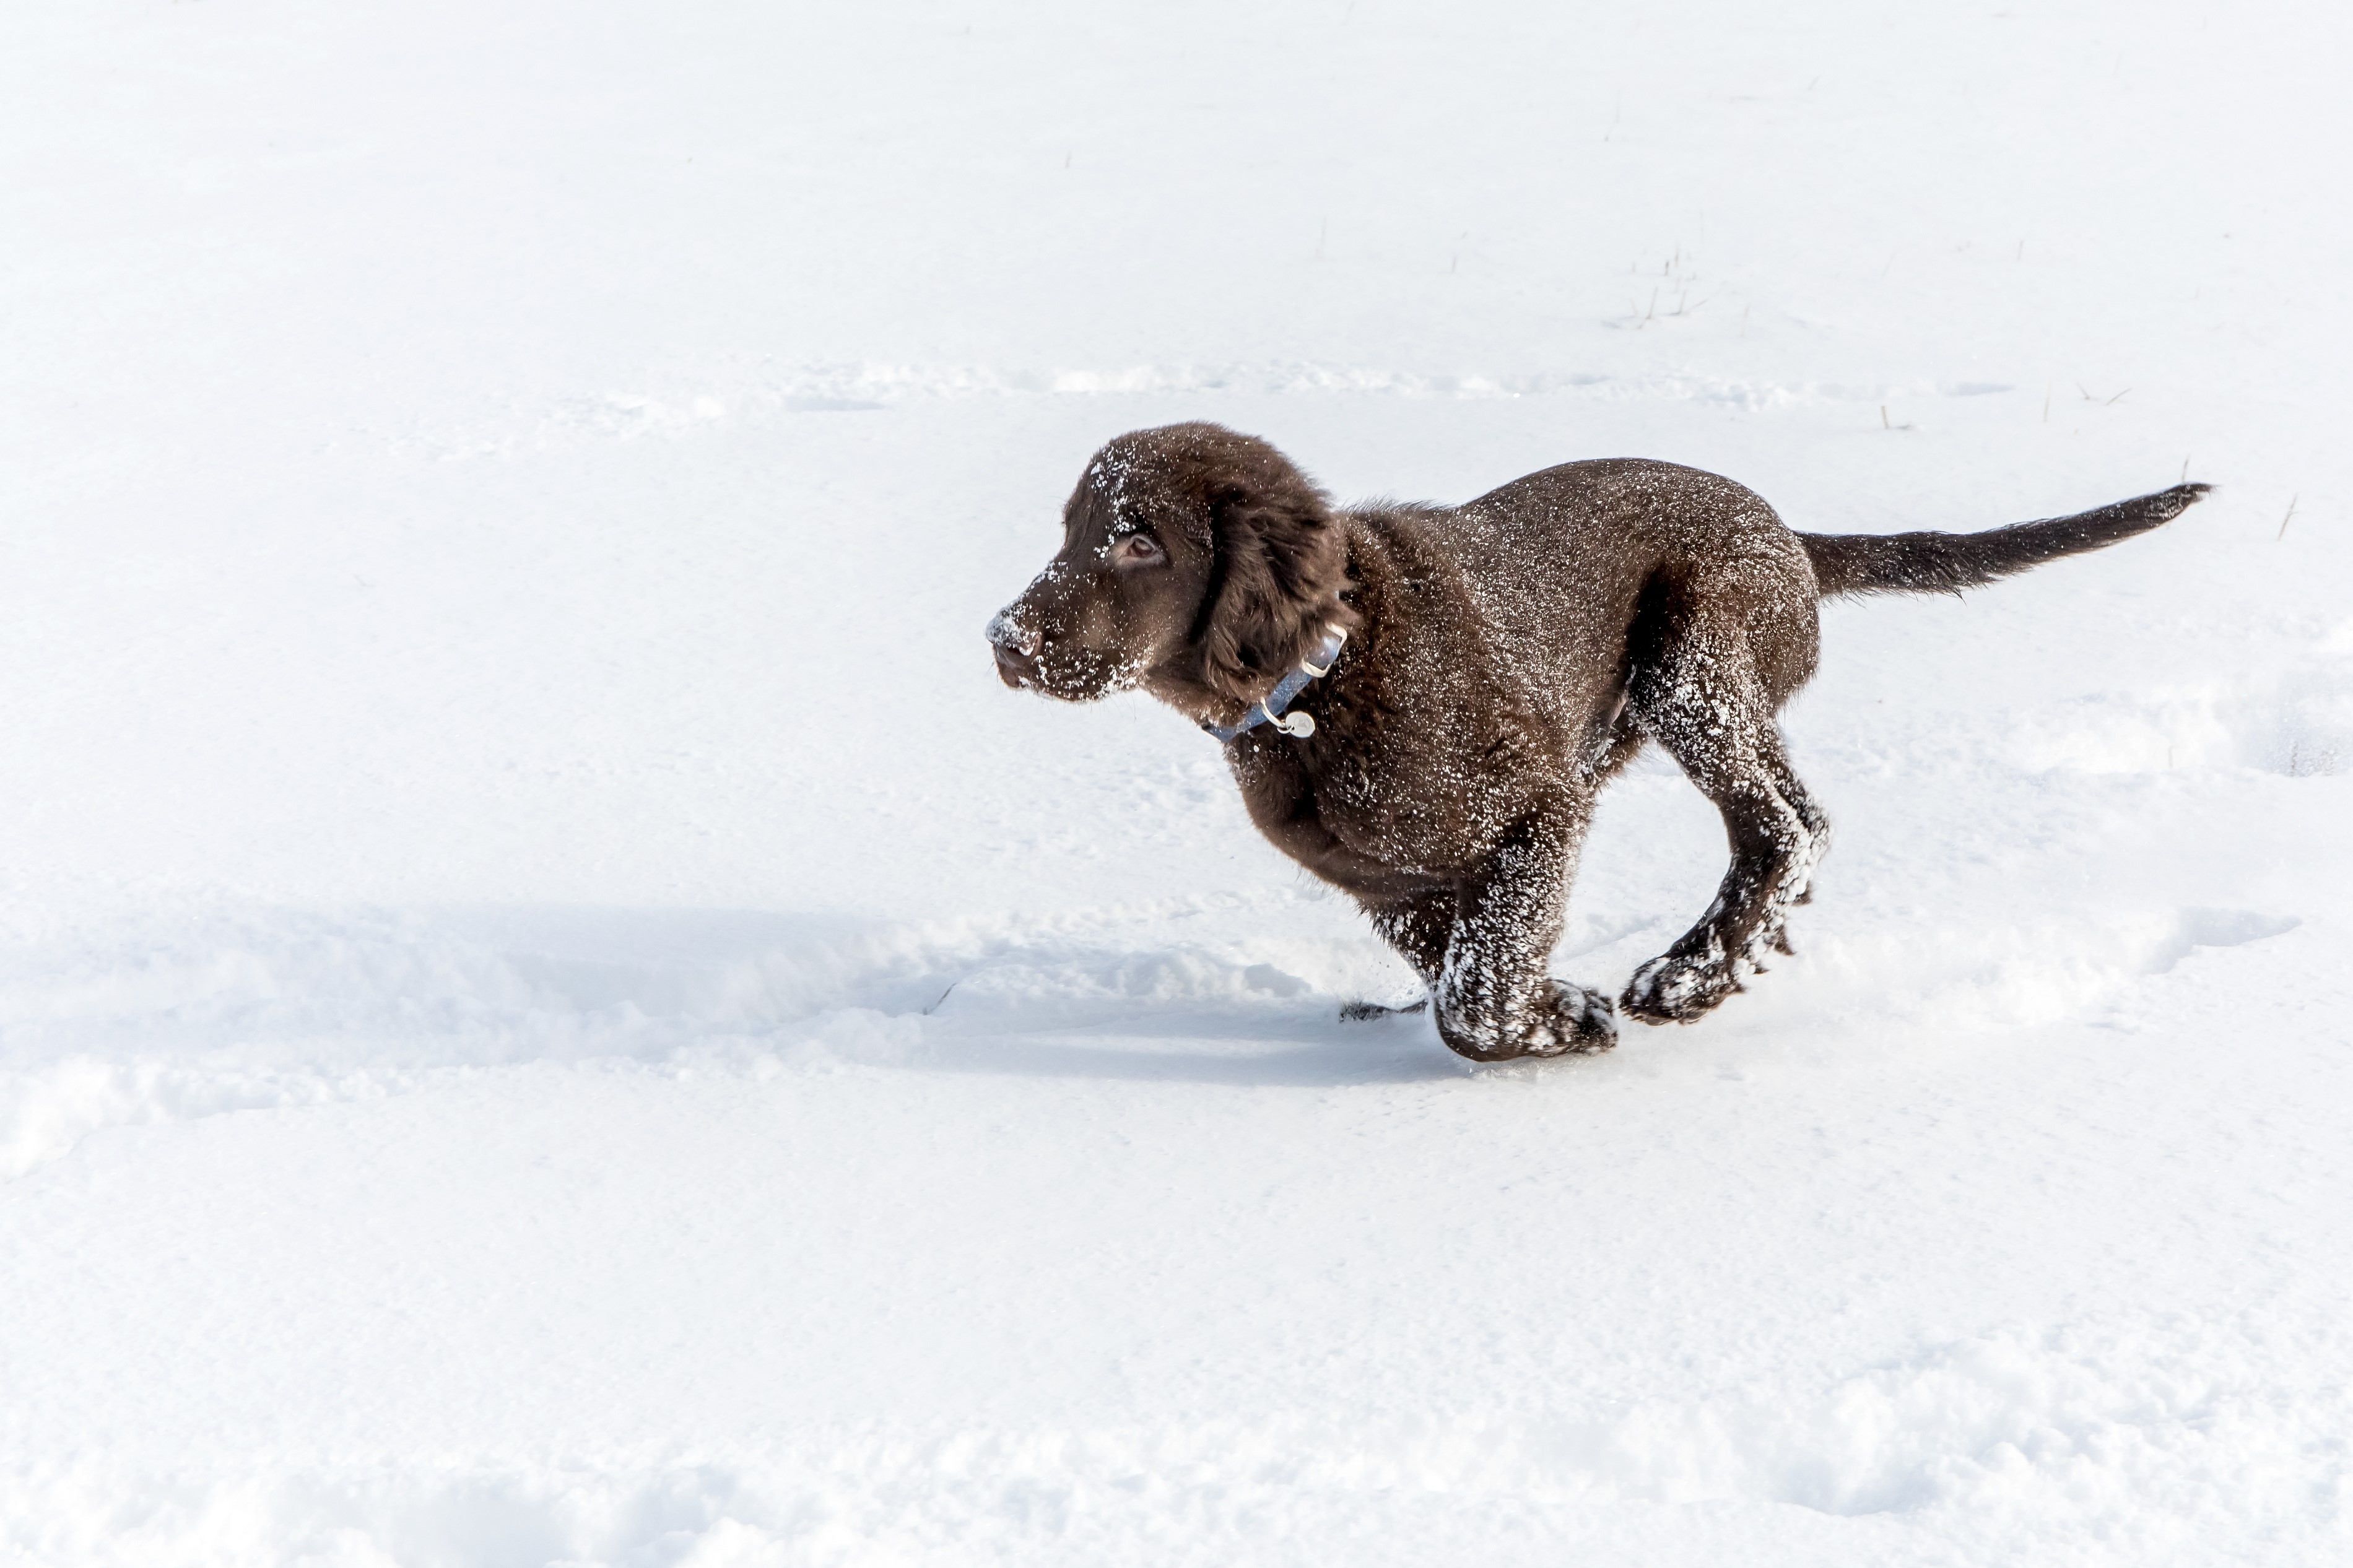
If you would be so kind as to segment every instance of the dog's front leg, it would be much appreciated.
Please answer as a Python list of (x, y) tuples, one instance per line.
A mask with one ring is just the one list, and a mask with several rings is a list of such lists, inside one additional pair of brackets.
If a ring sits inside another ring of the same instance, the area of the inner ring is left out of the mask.
[(1605, 1050), (1616, 1043), (1611, 1005), (1603, 995), (1552, 979), (1547, 970), (1585, 825), (1584, 813), (1563, 807), (1530, 816), (1464, 881), (1434, 990), (1436, 1020), (1443, 1042), (1459, 1054), (1479, 1062)]

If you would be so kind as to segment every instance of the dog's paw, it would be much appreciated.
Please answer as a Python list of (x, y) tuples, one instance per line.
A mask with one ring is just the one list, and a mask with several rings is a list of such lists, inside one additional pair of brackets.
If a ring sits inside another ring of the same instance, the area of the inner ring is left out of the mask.
[(1553, 979), (1546, 1003), (1524, 1037), (1525, 1054), (1547, 1057), (1567, 1054), (1592, 1054), (1612, 1049), (1618, 1041), (1613, 1005), (1606, 994)]
[(1440, 1037), (1450, 1049), (1473, 1061), (1493, 1063), (1531, 1057), (1545, 1058), (1606, 1051), (1617, 1043), (1613, 1007), (1606, 996), (1561, 981), (1548, 980), (1533, 1002), (1505, 1017), (1468, 1016), (1459, 1007), (1449, 1008), (1442, 998), (1436, 1014)]
[(1738, 987), (1736, 977), (1720, 959), (1665, 955), (1648, 962), (1637, 972), (1622, 994), (1620, 1005), (1628, 1015), (1648, 1024), (1691, 1023), (1710, 1011)]
[(1343, 1004), (1338, 1012), (1338, 1018), (1344, 1022), (1367, 1022), (1388, 1017), (1420, 1014), (1429, 1006), (1429, 1000), (1425, 997), (1408, 1004), (1390, 1006), (1360, 999)]

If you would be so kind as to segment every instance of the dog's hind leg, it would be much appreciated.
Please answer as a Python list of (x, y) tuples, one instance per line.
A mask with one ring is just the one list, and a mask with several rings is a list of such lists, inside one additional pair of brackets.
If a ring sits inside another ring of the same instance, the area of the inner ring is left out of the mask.
[[(1831, 828), (1829, 819), (1798, 779), (1788, 760), (1785, 743), (1776, 730), (1773, 745), (1767, 760), (1778, 790), (1805, 825), (1809, 839), (1802, 879), (1789, 904), (1810, 903), (1812, 873), (1830, 847)], [(1778, 952), (1790, 953), (1785, 929), (1777, 935), (1773, 945)]]
[(1626, 1012), (1649, 1023), (1691, 1022), (1712, 1009), (1763, 966), (1768, 952), (1788, 951), (1785, 931), (1788, 910), (1806, 898), (1816, 862), (1827, 843), (1829, 822), (1795, 777), (1773, 718), (1774, 703), (1756, 674), (1737, 628), (1713, 628), (1704, 623), (1690, 625), (1636, 675), (1629, 707), (1724, 816), (1733, 858), (1714, 901), (1698, 922), (1662, 954), (1640, 968), (1620, 999)]

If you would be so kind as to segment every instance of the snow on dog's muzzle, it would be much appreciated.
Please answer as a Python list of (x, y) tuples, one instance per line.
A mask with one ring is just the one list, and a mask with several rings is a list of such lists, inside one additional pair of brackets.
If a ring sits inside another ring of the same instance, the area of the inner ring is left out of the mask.
[(986, 637), (990, 644), (1000, 678), (1009, 686), (1018, 689), (1035, 687), (1039, 673), (1036, 658), (1043, 639), (1025, 612), (1025, 603), (1018, 600), (994, 616), (986, 628)]

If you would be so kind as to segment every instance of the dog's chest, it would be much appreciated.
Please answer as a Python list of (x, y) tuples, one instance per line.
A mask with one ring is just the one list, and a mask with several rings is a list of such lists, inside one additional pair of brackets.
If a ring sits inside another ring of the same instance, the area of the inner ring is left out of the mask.
[(1235, 770), (1256, 823), (1276, 847), (1323, 878), (1351, 890), (1370, 893), (1390, 890), (1402, 881), (1450, 880), (1488, 855), (1521, 817), (1553, 770), (1506, 738), (1490, 736), (1484, 745), (1427, 745), (1372, 750), (1308, 749), (1275, 740), (1235, 758)]
[(1424, 748), (1376, 759), (1367, 766), (1334, 768), (1317, 778), (1317, 814), (1339, 838), (1382, 860), (1423, 869), (1450, 872), (1486, 856), (1526, 811), (1531, 793), (1553, 770), (1514, 737), (1488, 737), (1485, 744)]

